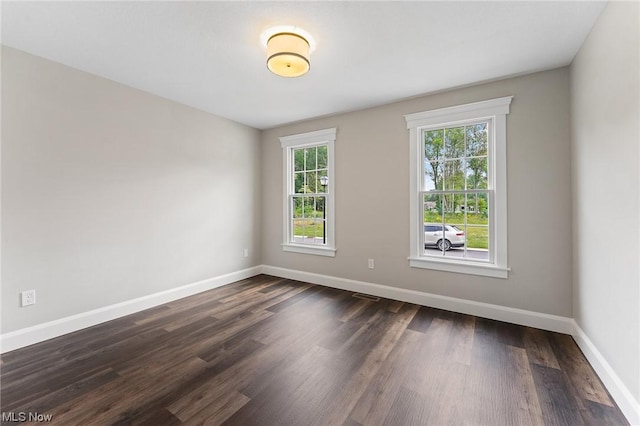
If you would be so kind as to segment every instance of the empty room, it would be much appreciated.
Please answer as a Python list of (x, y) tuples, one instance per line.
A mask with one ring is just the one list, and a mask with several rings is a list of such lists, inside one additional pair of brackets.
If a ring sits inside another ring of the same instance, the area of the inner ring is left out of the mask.
[(122, 425), (640, 425), (640, 3), (636, 1), (166, 1), (1, 1), (1, 224), (0, 403), (3, 424)]

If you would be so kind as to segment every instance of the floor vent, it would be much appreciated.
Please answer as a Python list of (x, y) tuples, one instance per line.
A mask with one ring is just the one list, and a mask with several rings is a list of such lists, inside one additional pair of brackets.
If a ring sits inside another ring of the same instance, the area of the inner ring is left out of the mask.
[(375, 296), (359, 293), (354, 293), (353, 296), (354, 297), (356, 298), (368, 300), (376, 302), (380, 300), (380, 298)]

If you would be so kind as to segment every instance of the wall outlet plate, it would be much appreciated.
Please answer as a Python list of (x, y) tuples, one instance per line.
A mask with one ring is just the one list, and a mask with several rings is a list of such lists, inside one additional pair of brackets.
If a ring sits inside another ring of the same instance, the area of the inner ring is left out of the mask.
[(22, 291), (21, 294), (21, 305), (22, 307), (26, 306), (33, 305), (36, 303), (36, 290), (34, 289), (32, 290)]

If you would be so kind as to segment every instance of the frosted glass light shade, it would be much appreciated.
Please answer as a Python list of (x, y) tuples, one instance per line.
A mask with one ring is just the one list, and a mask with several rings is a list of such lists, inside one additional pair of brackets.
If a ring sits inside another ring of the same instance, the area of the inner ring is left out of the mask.
[(268, 39), (267, 44), (267, 66), (271, 72), (283, 77), (296, 77), (301, 76), (308, 72), (310, 68), (309, 56), (310, 48), (309, 42), (303, 37), (294, 33), (283, 32), (275, 34)]

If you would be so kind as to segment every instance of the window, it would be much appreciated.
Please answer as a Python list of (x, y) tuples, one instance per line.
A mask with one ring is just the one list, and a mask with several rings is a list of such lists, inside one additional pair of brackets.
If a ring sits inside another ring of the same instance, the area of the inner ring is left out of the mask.
[(506, 120), (512, 96), (475, 103), (406, 115), (407, 126), (410, 131), (411, 154), (410, 177), (411, 202), (410, 209), (411, 230), (409, 263), (413, 267), (433, 269), (503, 278), (507, 278), (509, 269), (507, 263), (506, 142)]
[(280, 138), (283, 151), (284, 177), (284, 225), (283, 250), (294, 252), (327, 256), (335, 256), (334, 228), (334, 199), (333, 195), (335, 186), (333, 153), (337, 130), (333, 128), (313, 132), (283, 137)]

